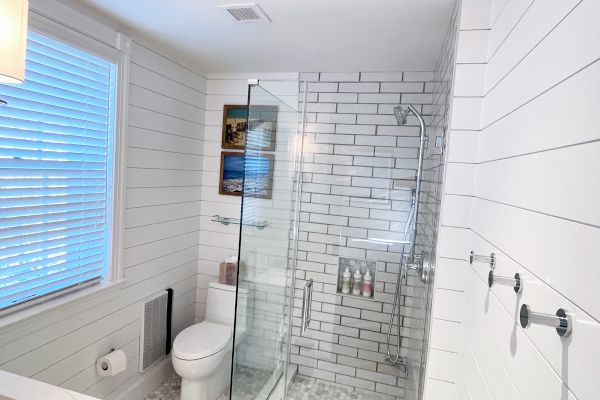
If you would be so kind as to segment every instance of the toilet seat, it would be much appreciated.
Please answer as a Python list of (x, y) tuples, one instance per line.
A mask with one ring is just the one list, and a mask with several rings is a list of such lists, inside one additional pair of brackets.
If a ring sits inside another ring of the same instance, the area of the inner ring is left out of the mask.
[(232, 331), (231, 327), (219, 324), (208, 322), (201, 322), (185, 329), (177, 335), (173, 345), (173, 356), (182, 360), (196, 360), (209, 357), (219, 352), (227, 347), (232, 342)]

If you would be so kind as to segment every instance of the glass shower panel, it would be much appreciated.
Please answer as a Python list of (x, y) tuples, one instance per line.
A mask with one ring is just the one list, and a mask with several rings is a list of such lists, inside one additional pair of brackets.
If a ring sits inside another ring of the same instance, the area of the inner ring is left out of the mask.
[(290, 290), (290, 235), (294, 218), (293, 201), (296, 164), (296, 142), (297, 110), (259, 85), (249, 85), (247, 130), (245, 150), (243, 154), (243, 187), (240, 235), (238, 293), (236, 308), (235, 343), (231, 399), (266, 399), (282, 375), (287, 358), (287, 314)]

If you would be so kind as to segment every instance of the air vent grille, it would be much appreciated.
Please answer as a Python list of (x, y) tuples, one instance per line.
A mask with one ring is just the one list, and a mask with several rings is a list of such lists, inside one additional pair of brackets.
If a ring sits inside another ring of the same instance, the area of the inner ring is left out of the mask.
[(269, 18), (256, 3), (249, 3), (247, 4), (223, 5), (219, 7), (225, 8), (234, 19), (238, 22), (244, 23), (257, 22), (270, 22)]
[(166, 291), (153, 298), (143, 304), (141, 333), (140, 344), (140, 356), (139, 371), (142, 372), (155, 363), (165, 357), (167, 350), (166, 346), (168, 331), (168, 294)]

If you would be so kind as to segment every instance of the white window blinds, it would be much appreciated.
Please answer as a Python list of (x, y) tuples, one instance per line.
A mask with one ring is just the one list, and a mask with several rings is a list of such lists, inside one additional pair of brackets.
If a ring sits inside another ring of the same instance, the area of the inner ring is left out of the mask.
[(0, 108), (0, 310), (28, 302), (57, 295), (99, 281), (106, 276), (110, 261), (110, 240), (111, 232), (116, 65), (73, 47), (33, 32), (28, 33), (25, 83), (20, 85), (0, 85), (0, 98), (9, 104)]

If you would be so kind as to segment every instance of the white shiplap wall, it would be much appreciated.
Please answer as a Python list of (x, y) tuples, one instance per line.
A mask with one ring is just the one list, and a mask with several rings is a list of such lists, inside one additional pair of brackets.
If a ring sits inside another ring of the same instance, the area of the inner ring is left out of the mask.
[(213, 73), (208, 74), (207, 87), (205, 131), (203, 145), (202, 188), (201, 186), (202, 200), (200, 222), (199, 271), (198, 269), (196, 320), (201, 321), (205, 316), (206, 293), (209, 282), (218, 280), (219, 264), (226, 257), (232, 255), (236, 256), (239, 243), (239, 225), (231, 225), (227, 226), (211, 221), (211, 217), (216, 214), (224, 217), (239, 218), (241, 210), (241, 197), (220, 195), (218, 187), (220, 166), (222, 127), (224, 105), (243, 105), (248, 103), (248, 79), (259, 79), (261, 86), (294, 108), (297, 108), (298, 94), (298, 73)]
[[(600, 2), (593, 0), (506, 0), (486, 1), (487, 9), (478, 1), (464, 0), (459, 44), (449, 163), (445, 191), (446, 195), (439, 254), (455, 259), (465, 267), (462, 344), (459, 367), (456, 371), (456, 393), (459, 400), (598, 399), (600, 383), (594, 376), (600, 368), (597, 343), (600, 336), (600, 302), (597, 293), (598, 269), (594, 267), (595, 251), (600, 240), (598, 204), (600, 199), (600, 182), (594, 175), (599, 166), (600, 125), (595, 116), (600, 105), (600, 26), (597, 19), (600, 14)], [(533, 310), (552, 314), (561, 306), (574, 314), (574, 332), (568, 340), (560, 340), (552, 328), (536, 326), (524, 330), (517, 324), (520, 304), (529, 304)], [(505, 286), (487, 287), (487, 268), (484, 264), (467, 265), (466, 258), (470, 249), (481, 254), (498, 254), (497, 273), (508, 277), (518, 271), (525, 280), (524, 293), (519, 296)], [(449, 394), (431, 391), (428, 399), (447, 399)]]
[[(131, 59), (129, 122), (127, 133), (127, 176), (123, 267), (126, 283), (117, 291), (101, 297), (97, 301), (84, 303), (10, 327), (10, 336), (4, 330), (0, 340), (0, 368), (12, 372), (102, 398), (117, 398), (138, 382), (141, 376), (137, 372), (141, 303), (147, 297), (171, 287), (175, 290), (173, 317), (174, 335), (194, 322), (199, 238), (202, 155), (206, 79), (198, 73), (134, 41)], [(115, 377), (102, 379), (95, 371), (95, 363), (99, 356), (106, 354), (111, 348), (124, 349), (128, 358), (127, 371)], [(138, 396), (151, 387), (152, 381), (147, 388), (141, 388)], [(156, 376), (157, 384), (161, 381), (161, 376)]]

